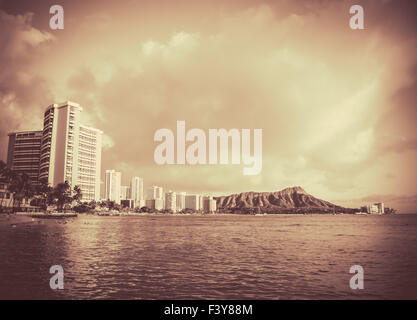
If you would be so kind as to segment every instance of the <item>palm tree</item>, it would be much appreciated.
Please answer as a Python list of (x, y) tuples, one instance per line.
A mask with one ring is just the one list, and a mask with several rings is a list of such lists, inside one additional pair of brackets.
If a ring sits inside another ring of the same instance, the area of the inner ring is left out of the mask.
[(53, 188), (48, 185), (44, 183), (39, 183), (41, 184), (36, 185), (34, 189), (35, 197), (35, 205), (40, 207), (44, 209), (45, 211), (47, 210), (48, 200), (52, 194)]
[(9, 189), (12, 194), (13, 192), (13, 207), (15, 207), (15, 205), (16, 201), (18, 205), (18, 209), (20, 210), (21, 204), (23, 199), (27, 199), (31, 198), (34, 194), (34, 190), (29, 176), (25, 173), (17, 174), (13, 172), (11, 176)]
[[(29, 192), (27, 192), (29, 189), (26, 183), (29, 178), (23, 177), (19, 177), (19, 174), (17, 173), (13, 170), (7, 167), (6, 163), (4, 161), (0, 160), (0, 180), (1, 182), (6, 184), (7, 185), (6, 190), (7, 188), (9, 192), (13, 194), (13, 197), (10, 197), (9, 203), (9, 207), (11, 205), (13, 200), (13, 207), (15, 202), (14, 197), (14, 193), (23, 191), (24, 194), (29, 194)], [(18, 185), (23, 181), (25, 181), (25, 185), (22, 190)], [(1, 199), (0, 207), (2, 207), (4, 198)]]
[(18, 176), (18, 174), (13, 170), (9, 168), (5, 168), (4, 170), (3, 168), (3, 174), (4, 180), (7, 185), (7, 190), (8, 188), (9, 193), (13, 194), (13, 197), (10, 197), (9, 204), (9, 208), (12, 204), (12, 200), (14, 205), (14, 197), (13, 190), (9, 189), (11, 188), (12, 181), (13, 181), (17, 180)]
[(77, 201), (75, 202), (80, 203), (80, 201), (82, 198), (82, 193), (81, 188), (77, 185), (75, 185), (73, 190), (74, 194), (72, 198), (73, 198), (73, 201)]
[(60, 183), (53, 189), (52, 194), (52, 200), (55, 200), (57, 205), (57, 210), (61, 212), (66, 204), (72, 202), (73, 198), (71, 196), (71, 188), (68, 182), (66, 180), (64, 183)]
[[(5, 168), (6, 170), (7, 166), (6, 163), (2, 160), (0, 160), (0, 182), (7, 182), (4, 180), (6, 180), (4, 176)], [(4, 197), (3, 195), (0, 199), (1, 203), (0, 201), (0, 207), (1, 209), (3, 205), (3, 201)]]

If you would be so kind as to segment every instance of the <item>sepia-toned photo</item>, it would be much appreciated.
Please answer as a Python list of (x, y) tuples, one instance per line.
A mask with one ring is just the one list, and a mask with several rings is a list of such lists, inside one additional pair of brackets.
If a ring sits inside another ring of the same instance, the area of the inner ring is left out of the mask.
[(154, 300), (163, 302), (151, 318), (194, 319), (216, 315), (260, 318), (256, 300), (417, 300), (417, 22), (417, 1), (364, 0), (188, 1), (111, 1), (87, 0), (58, 1), (0, 0), (0, 300)]

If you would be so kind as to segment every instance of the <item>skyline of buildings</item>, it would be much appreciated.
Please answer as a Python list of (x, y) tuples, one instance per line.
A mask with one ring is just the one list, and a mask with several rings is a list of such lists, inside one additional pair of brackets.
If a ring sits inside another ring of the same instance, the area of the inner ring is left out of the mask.
[[(164, 194), (164, 188), (156, 185), (147, 188), (145, 198), (144, 191), (144, 179), (134, 175), (130, 180), (130, 185), (122, 185), (122, 173), (113, 169), (106, 169), (104, 180), (104, 198), (100, 194), (101, 176), (101, 161), (102, 131), (85, 125), (80, 122), (82, 108), (78, 103), (68, 101), (47, 106), (44, 113), (43, 130), (8, 132), (9, 140), (6, 165), (18, 173), (26, 173), (34, 184), (42, 182), (53, 186), (66, 181), (73, 187), (77, 184), (82, 190), (82, 201), (86, 202), (93, 201), (108, 200), (133, 208), (146, 206), (153, 210), (167, 209), (176, 212), (186, 209), (215, 211), (212, 206), (203, 207), (203, 198), (208, 196), (192, 195), (182, 192), (169, 191)], [(189, 200), (194, 198), (194, 202)]]
[(179, 212), (185, 209), (196, 210), (194, 211), (216, 212), (216, 202), (212, 196), (193, 194), (188, 194), (185, 192), (177, 192), (170, 190), (164, 194), (163, 187), (154, 185), (147, 188), (146, 197), (143, 196), (144, 183), (143, 178), (135, 176), (130, 179), (131, 183), (130, 186), (122, 185), (121, 180), (122, 173), (112, 169), (107, 169), (105, 180), (105, 195), (102, 201), (113, 201), (123, 207), (134, 208), (139, 208), (146, 207), (152, 210), (169, 210), (173, 212)]
[[(88, 202), (94, 200), (110, 200), (124, 207), (135, 208), (147, 207), (152, 210), (166, 210), (177, 212), (187, 209), (197, 211), (216, 212), (216, 200), (211, 196), (171, 191), (164, 193), (163, 187), (155, 186), (148, 187), (146, 200), (144, 196), (144, 183), (143, 178), (134, 175), (130, 180), (130, 185), (121, 185), (121, 179), (122, 173), (113, 169), (105, 171), (105, 187), (104, 198), (100, 198), (101, 146), (101, 139), (102, 131), (80, 123), (80, 115), (83, 109), (78, 103), (68, 101), (60, 104), (53, 104), (47, 107), (44, 114), (44, 130), (8, 132), (9, 141), (7, 156), (7, 166), (18, 173), (26, 173), (33, 183), (46, 182), (53, 186), (67, 180), (72, 187), (78, 185), (82, 192), (82, 201)], [(367, 213), (384, 213), (384, 203), (374, 203), (366, 207)], [(3, 190), (2, 194), (7, 194)]]
[[(175, 212), (187, 209), (198, 211), (216, 212), (216, 201), (210, 196), (171, 191), (164, 193), (163, 187), (152, 186), (147, 189), (147, 195), (145, 200), (143, 178), (135, 176), (130, 179), (130, 185), (121, 185), (121, 172), (114, 170), (105, 170), (105, 187), (104, 198), (101, 197), (100, 189), (101, 179), (101, 163), (102, 131), (85, 125), (80, 122), (81, 113), (83, 109), (78, 103), (67, 101), (60, 104), (52, 104), (47, 107), (44, 113), (43, 130), (8, 132), (9, 141), (7, 156), (7, 166), (18, 173), (26, 173), (33, 183), (46, 182), (53, 187), (67, 180), (72, 187), (78, 184), (82, 193), (81, 201), (90, 202), (88, 201), (110, 200), (131, 208), (141, 208), (145, 206), (153, 210), (160, 210), (164, 209)], [(377, 203), (367, 206), (366, 211), (370, 213), (384, 213), (384, 204)]]

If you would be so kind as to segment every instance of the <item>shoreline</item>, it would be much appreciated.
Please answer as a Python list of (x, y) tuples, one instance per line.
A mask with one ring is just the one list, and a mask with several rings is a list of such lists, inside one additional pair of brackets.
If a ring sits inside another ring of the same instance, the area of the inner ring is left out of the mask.
[(45, 219), (56, 219), (75, 218), (79, 216), (87, 216), (110, 217), (121, 217), (144, 216), (162, 216), (166, 217), (173, 216), (171, 217), (184, 216), (252, 216), (256, 217), (277, 216), (292, 216), (333, 215), (341, 215), (364, 216), (381, 216), (394, 215), (392, 214), (378, 214), (356, 213), (281, 213), (263, 213), (259, 214), (237, 213), (163, 213), (153, 212), (149, 213), (127, 212), (106, 212), (88, 213), (66, 212), (53, 212), (49, 213), (37, 212), (18, 212), (14, 213), (0, 213), (0, 216), (10, 217), (15, 216)]

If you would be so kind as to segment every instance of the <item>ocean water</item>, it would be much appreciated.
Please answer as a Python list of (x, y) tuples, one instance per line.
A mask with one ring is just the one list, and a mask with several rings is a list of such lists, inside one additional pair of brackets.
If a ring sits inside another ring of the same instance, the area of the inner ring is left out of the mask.
[[(296, 215), (247, 216), (241, 215), (104, 217), (81, 215), (77, 218), (65, 220), (20, 219), (15, 217), (0, 216), (0, 299), (255, 299), (417, 299), (417, 215), (368, 216), (364, 215)], [(64, 290), (52, 290), (49, 285), (50, 276), (49, 269), (52, 265), (61, 265), (64, 270)], [(364, 290), (352, 290), (349, 286), (350, 275), (349, 270), (352, 265), (361, 265), (364, 270)]]

